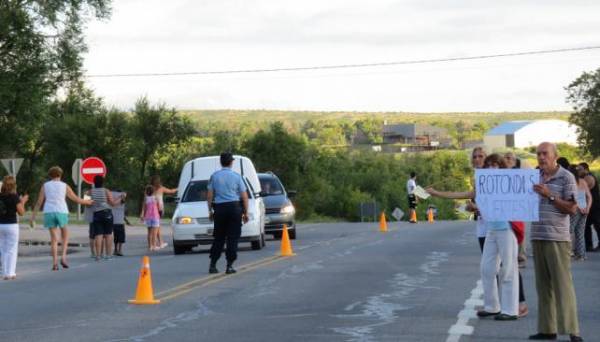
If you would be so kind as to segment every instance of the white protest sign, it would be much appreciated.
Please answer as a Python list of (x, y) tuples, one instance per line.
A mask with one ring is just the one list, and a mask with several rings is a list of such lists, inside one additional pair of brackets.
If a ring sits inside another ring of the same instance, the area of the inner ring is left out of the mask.
[(535, 222), (539, 221), (539, 195), (533, 191), (533, 185), (539, 183), (539, 170), (515, 169), (477, 169), (475, 173), (475, 187), (476, 193), (475, 197), (477, 206), (483, 219), (487, 221), (516, 221)]
[(430, 194), (424, 189), (420, 186), (416, 186), (413, 192), (414, 195), (422, 199), (426, 199), (430, 197)]

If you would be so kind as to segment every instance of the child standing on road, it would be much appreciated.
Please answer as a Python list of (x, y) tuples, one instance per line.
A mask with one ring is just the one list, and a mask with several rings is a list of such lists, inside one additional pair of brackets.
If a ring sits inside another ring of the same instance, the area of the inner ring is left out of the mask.
[(154, 194), (154, 190), (152, 186), (148, 185), (145, 189), (145, 199), (142, 207), (142, 211), (140, 215), (140, 219), (145, 223), (148, 229), (148, 249), (151, 251), (157, 250), (156, 243), (156, 235), (160, 225), (159, 203), (157, 198)]
[(112, 192), (113, 198), (121, 198), (121, 199), (116, 206), (112, 208), (113, 216), (114, 240), (114, 251), (113, 255), (118, 256), (123, 256), (122, 251), (122, 245), (126, 242), (125, 224), (127, 221), (126, 216), (125, 201), (126, 193), (120, 191), (120, 190), (116, 190)]

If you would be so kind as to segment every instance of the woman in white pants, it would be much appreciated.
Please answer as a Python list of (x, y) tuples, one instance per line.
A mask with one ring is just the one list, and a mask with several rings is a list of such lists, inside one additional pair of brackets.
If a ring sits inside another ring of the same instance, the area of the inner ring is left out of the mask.
[[(519, 310), (518, 256), (518, 245), (516, 237), (508, 222), (487, 222), (488, 228), (482, 257), (480, 265), (484, 297), (484, 309), (477, 312), (478, 317), (495, 316), (495, 320), (515, 320), (518, 318)], [(499, 299), (499, 293), (498, 284), (500, 285), (501, 295)]]
[[(486, 234), (482, 257), (480, 264), (481, 274), (484, 291), (484, 309), (477, 312), (478, 317), (486, 317), (495, 316), (496, 321), (515, 320), (519, 317), (519, 278), (517, 257), (518, 251), (517, 239), (508, 222), (493, 222), (485, 221), (485, 217), (480, 217), (481, 223), (485, 225)], [(456, 199), (474, 199), (475, 191), (465, 192), (441, 192), (429, 187), (427, 191), (434, 196)], [(504, 159), (497, 154), (493, 154), (485, 158), (484, 168), (505, 168)], [(501, 301), (499, 298), (498, 283), (502, 292)]]
[[(518, 261), (518, 242), (509, 222), (496, 222), (486, 221), (487, 232), (480, 265), (481, 269), (482, 283), (484, 291), (484, 310), (478, 311), (477, 315), (481, 317), (494, 316), (497, 321), (516, 320), (519, 316), (519, 284)], [(506, 168), (503, 158), (496, 154), (492, 154), (485, 159), (485, 168)], [(501, 296), (499, 296), (498, 284), (500, 286)]]
[(28, 195), (21, 197), (18, 196), (16, 190), (16, 179), (12, 176), (4, 176), (0, 191), (0, 251), (2, 266), (2, 275), (4, 280), (12, 280), (16, 279), (16, 266), (18, 249), (19, 235), (19, 227), (17, 218), (17, 214), (21, 216), (25, 213), (24, 205), (28, 200)]

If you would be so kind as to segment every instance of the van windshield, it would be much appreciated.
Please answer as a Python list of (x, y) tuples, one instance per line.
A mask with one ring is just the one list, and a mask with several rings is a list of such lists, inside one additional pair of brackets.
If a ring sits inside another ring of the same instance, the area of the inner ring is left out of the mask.
[(181, 202), (193, 202), (206, 201), (207, 197), (207, 188), (208, 180), (202, 180), (198, 181), (193, 181), (189, 183), (185, 191)]

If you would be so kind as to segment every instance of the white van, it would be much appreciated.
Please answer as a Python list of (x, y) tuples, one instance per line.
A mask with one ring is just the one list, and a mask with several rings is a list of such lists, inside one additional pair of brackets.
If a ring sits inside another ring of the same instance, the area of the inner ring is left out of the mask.
[[(182, 254), (198, 245), (212, 244), (213, 239), (214, 223), (208, 219), (208, 210), (206, 201), (207, 187), (210, 176), (221, 168), (219, 156), (197, 158), (187, 162), (184, 166), (181, 173), (178, 188), (178, 203), (172, 219), (173, 246), (175, 254)], [(262, 198), (260, 196), (261, 186), (254, 165), (250, 159), (244, 156), (234, 155), (233, 170), (242, 176), (248, 190), (249, 204), (248, 212), (249, 220), (242, 228), (240, 242), (250, 242), (252, 249), (258, 250), (265, 246), (265, 235), (264, 231), (265, 221), (265, 210)]]

